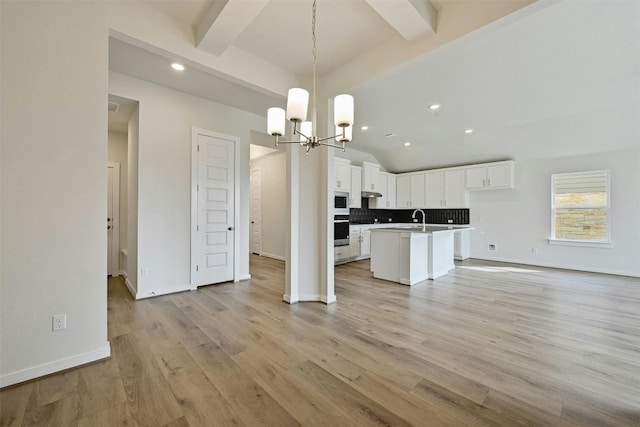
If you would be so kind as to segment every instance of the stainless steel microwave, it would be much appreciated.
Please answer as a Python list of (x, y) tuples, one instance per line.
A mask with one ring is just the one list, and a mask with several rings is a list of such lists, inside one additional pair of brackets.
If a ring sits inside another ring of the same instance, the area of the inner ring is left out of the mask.
[(338, 214), (349, 215), (349, 192), (334, 192), (334, 214)]

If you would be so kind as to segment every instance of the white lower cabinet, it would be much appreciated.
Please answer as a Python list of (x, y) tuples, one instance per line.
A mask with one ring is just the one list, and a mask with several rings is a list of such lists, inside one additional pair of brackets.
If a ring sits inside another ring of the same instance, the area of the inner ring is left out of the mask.
[(360, 243), (361, 237), (360, 228), (352, 226), (350, 231), (349, 242), (350, 240), (349, 247), (349, 258), (356, 258), (360, 256)]
[(470, 258), (470, 246), (471, 230), (464, 229), (462, 230), (456, 230), (454, 234), (454, 258), (457, 260), (464, 260)]
[(360, 234), (361, 234), (360, 245), (360, 257), (370, 257), (371, 251), (371, 231), (367, 229), (368, 230), (362, 230)]
[(337, 246), (339, 247), (334, 247), (334, 262), (341, 262), (347, 260), (349, 257), (349, 246)]

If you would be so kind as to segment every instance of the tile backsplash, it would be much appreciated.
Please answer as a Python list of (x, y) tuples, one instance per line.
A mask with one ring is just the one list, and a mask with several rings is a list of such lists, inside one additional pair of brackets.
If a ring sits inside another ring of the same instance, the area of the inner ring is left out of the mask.
[[(355, 223), (375, 223), (373, 222), (387, 223), (391, 222), (396, 223), (409, 223), (413, 222), (412, 215), (415, 209), (368, 209), (368, 199), (363, 198), (363, 207), (359, 209), (350, 209), (350, 222)], [(426, 223), (433, 224), (469, 224), (470, 213), (470, 209), (423, 209), (426, 215)], [(418, 222), (422, 222), (422, 215), (417, 213)]]

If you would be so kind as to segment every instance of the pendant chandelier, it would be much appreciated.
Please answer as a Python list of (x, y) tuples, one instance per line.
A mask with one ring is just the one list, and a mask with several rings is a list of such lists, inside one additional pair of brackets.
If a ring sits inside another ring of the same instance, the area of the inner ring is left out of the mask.
[[(334, 123), (336, 127), (335, 135), (322, 138), (317, 137), (316, 92), (316, 0), (313, 0), (312, 13), (313, 70), (311, 120), (307, 122), (307, 112), (309, 100), (309, 92), (300, 88), (291, 88), (288, 92), (286, 113), (282, 108), (273, 107), (268, 109), (267, 116), (267, 125), (268, 133), (275, 137), (275, 144), (276, 148), (280, 143), (298, 143), (306, 148), (307, 155), (311, 149), (322, 145), (340, 148), (344, 151), (347, 142), (352, 140), (352, 129), (354, 114), (354, 100), (352, 96), (347, 94), (338, 95), (334, 99)], [(293, 138), (299, 135), (299, 140), (284, 141), (279, 139), (285, 133), (285, 118), (294, 123)], [(334, 138), (340, 145), (328, 141)]]

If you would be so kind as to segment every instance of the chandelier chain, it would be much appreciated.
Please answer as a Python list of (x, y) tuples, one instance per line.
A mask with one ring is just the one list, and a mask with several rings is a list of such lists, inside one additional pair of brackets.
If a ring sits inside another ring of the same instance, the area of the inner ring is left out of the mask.
[(312, 7), (312, 33), (313, 55), (313, 65), (312, 88), (312, 111), (316, 111), (316, 0), (314, 0)]

